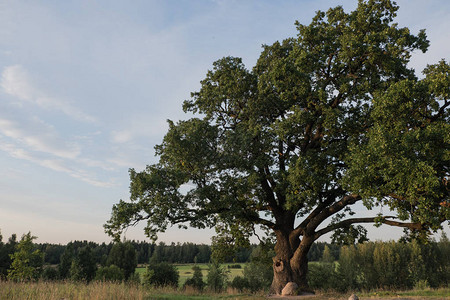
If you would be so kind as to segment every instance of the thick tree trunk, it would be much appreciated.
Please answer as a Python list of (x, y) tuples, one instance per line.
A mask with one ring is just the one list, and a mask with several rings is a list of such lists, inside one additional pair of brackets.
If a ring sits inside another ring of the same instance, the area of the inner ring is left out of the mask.
[(290, 242), (286, 235), (277, 233), (277, 242), (275, 248), (276, 255), (273, 259), (274, 278), (271, 287), (271, 293), (276, 294), (281, 294), (282, 290), (288, 282), (295, 282), (299, 287), (298, 292), (310, 291), (307, 281), (308, 263), (307, 254), (312, 244), (313, 240), (312, 238), (303, 238), (300, 244)]

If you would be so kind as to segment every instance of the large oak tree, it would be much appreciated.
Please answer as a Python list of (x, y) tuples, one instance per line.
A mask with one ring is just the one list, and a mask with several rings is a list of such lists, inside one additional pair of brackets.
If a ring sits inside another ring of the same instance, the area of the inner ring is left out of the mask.
[[(449, 113), (450, 67), (445, 61), (426, 67), (424, 79), (418, 79), (407, 65), (413, 50), (426, 51), (429, 44), (423, 30), (416, 35), (392, 22), (398, 9), (395, 3), (387, 0), (360, 1), (355, 11), (347, 13), (339, 6), (317, 14), (309, 25), (297, 24), (298, 36), (264, 47), (256, 66), (251, 71), (245, 68), (240, 58), (226, 57), (215, 62), (191, 100), (185, 101), (183, 109), (198, 116), (176, 123), (169, 121), (170, 127), (161, 144), (155, 147), (160, 161), (139, 172), (130, 169), (130, 201), (121, 201), (113, 206), (112, 215), (104, 228), (110, 235), (118, 237), (124, 229), (141, 221), (147, 220), (146, 232), (149, 237), (156, 238), (156, 234), (175, 224), (202, 228), (220, 225), (220, 231), (236, 241), (245, 240), (251, 235), (255, 226), (260, 226), (272, 232), (276, 238), (272, 291), (279, 294), (287, 282), (294, 281), (302, 288), (307, 288), (307, 254), (313, 242), (323, 235), (332, 232), (340, 234), (359, 232), (356, 224), (371, 223), (403, 227), (413, 234), (422, 234), (436, 230), (450, 219), (447, 179), (449, 174)], [(379, 206), (390, 208), (374, 212), (372, 217), (353, 216), (351, 207), (361, 202), (369, 209)]]

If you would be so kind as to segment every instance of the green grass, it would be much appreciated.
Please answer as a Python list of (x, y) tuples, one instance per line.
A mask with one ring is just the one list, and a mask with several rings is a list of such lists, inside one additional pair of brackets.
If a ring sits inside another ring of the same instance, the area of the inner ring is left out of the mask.
[[(192, 268), (195, 264), (179, 264), (175, 264), (180, 276), (179, 279), (179, 286), (183, 286), (187, 279), (191, 278), (193, 276), (193, 272)], [(228, 280), (233, 280), (237, 276), (243, 276), (243, 271), (246, 263), (240, 263), (242, 268), (240, 269), (229, 268), (227, 267), (236, 264), (223, 264), (223, 266), (227, 272)], [(203, 275), (203, 279), (205, 282), (208, 272), (209, 264), (196, 264), (201, 269)], [(140, 274), (141, 278), (146, 271), (146, 267), (136, 268), (136, 273)]]
[[(262, 293), (258, 295), (242, 294), (238, 294), (231, 291), (219, 294), (205, 292), (198, 295), (198, 292), (186, 290), (169, 288), (153, 288), (149, 289), (142, 286), (122, 283), (94, 282), (88, 284), (69, 282), (37, 282), (19, 283), (3, 281), (0, 280), (0, 299), (17, 300), (27, 299), (44, 300), (52, 300), (69, 299), (73, 300), (96, 299), (114, 299), (118, 300), (127, 299), (160, 300), (165, 299), (169, 300), (188, 299), (196, 300), (209, 299), (223, 299), (252, 300), (267, 299), (266, 295)], [(450, 288), (444, 288), (440, 289), (430, 289), (403, 291), (380, 291), (363, 293), (357, 292), (356, 293), (360, 299), (396, 299), (400, 298), (423, 299), (448, 299), (450, 295)], [(337, 293), (323, 293), (319, 292), (314, 296), (302, 296), (302, 300), (344, 299), (348, 298), (351, 292), (343, 294)], [(185, 264), (184, 269), (188, 269)]]
[(417, 297), (437, 298), (441, 299), (446, 298), (450, 298), (450, 288), (446, 288), (434, 289), (428, 288), (426, 289), (417, 290), (397, 291), (378, 291), (363, 293), (361, 293), (361, 297)]
[(219, 294), (206, 291), (201, 293), (195, 292), (191, 290), (185, 291), (180, 290), (175, 290), (168, 288), (157, 288), (159, 289), (150, 290), (150, 295), (144, 299), (158, 299), (156, 300), (165, 299), (171, 300), (186, 299), (198, 300), (209, 299), (228, 299), (251, 300), (259, 300), (266, 299), (266, 297), (261, 295), (241, 294), (224, 292)]

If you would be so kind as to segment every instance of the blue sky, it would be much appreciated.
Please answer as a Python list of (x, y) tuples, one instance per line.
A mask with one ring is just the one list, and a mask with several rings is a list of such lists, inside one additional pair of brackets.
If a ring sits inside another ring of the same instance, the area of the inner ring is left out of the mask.
[[(189, 0), (181, 1), (16, 1), (0, 0), (0, 230), (5, 239), (13, 233), (20, 235), (29, 231), (38, 237), (38, 242), (66, 243), (72, 240), (110, 241), (101, 227), (109, 217), (113, 204), (128, 197), (128, 168), (139, 170), (156, 161), (153, 147), (160, 142), (167, 129), (166, 120), (185, 118), (181, 108), (182, 102), (199, 88), (199, 84), (214, 61), (228, 55), (242, 57), (248, 69), (254, 65), (261, 51), (261, 46), (296, 35), (295, 20), (308, 25), (315, 11), (342, 4), (347, 11), (354, 9), (357, 1), (306, 0), (262, 1)], [(429, 63), (434, 63), (443, 58), (449, 61), (450, 45), (450, 2), (446, 0), (437, 1), (401, 0), (397, 22), (415, 32), (425, 27), (431, 46), (427, 54), (415, 53), (410, 64), (419, 72)], [(212, 231), (170, 230), (159, 238), (164, 241), (209, 243)], [(398, 239), (402, 231), (387, 227), (370, 231), (371, 239)], [(140, 226), (127, 231), (127, 238), (144, 240)]]

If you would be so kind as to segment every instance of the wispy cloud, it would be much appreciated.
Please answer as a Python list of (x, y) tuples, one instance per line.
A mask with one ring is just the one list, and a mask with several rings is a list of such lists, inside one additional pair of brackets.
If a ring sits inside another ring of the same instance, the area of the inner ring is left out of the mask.
[(54, 110), (59, 111), (72, 118), (79, 121), (90, 122), (96, 122), (95, 118), (83, 112), (78, 108), (63, 100), (51, 97), (34, 85), (26, 69), (20, 65), (14, 65), (4, 68), (1, 77), (0, 86), (3, 88), (4, 92), (12, 96), (17, 100), (29, 102), (48, 110)]
[(110, 187), (115, 186), (115, 183), (111, 181), (103, 181), (98, 179), (92, 174), (84, 170), (83, 170), (69, 166), (69, 162), (65, 161), (64, 159), (52, 158), (43, 158), (43, 155), (41, 154), (28, 151), (12, 143), (3, 142), (0, 138), (0, 150), (8, 153), (12, 157), (28, 161), (57, 172), (61, 172), (94, 186), (101, 187)]
[(103, 180), (98, 179), (99, 170), (108, 171), (115, 171), (110, 163), (101, 160), (87, 158), (81, 151), (82, 145), (67, 138), (60, 137), (55, 129), (36, 117), (18, 122), (0, 114), (0, 151), (4, 151), (11, 157), (31, 162), (40, 166), (54, 171), (63, 173), (94, 186), (101, 187), (110, 187), (116, 184), (109, 179)]
[(39, 151), (57, 157), (73, 159), (79, 156), (80, 152), (80, 148), (77, 144), (65, 141), (65, 140), (59, 137), (53, 127), (36, 118), (32, 119), (20, 124), (7, 118), (0, 116), (0, 133), (7, 137), (11, 138), (16, 143), (20, 144), (35, 151)]

